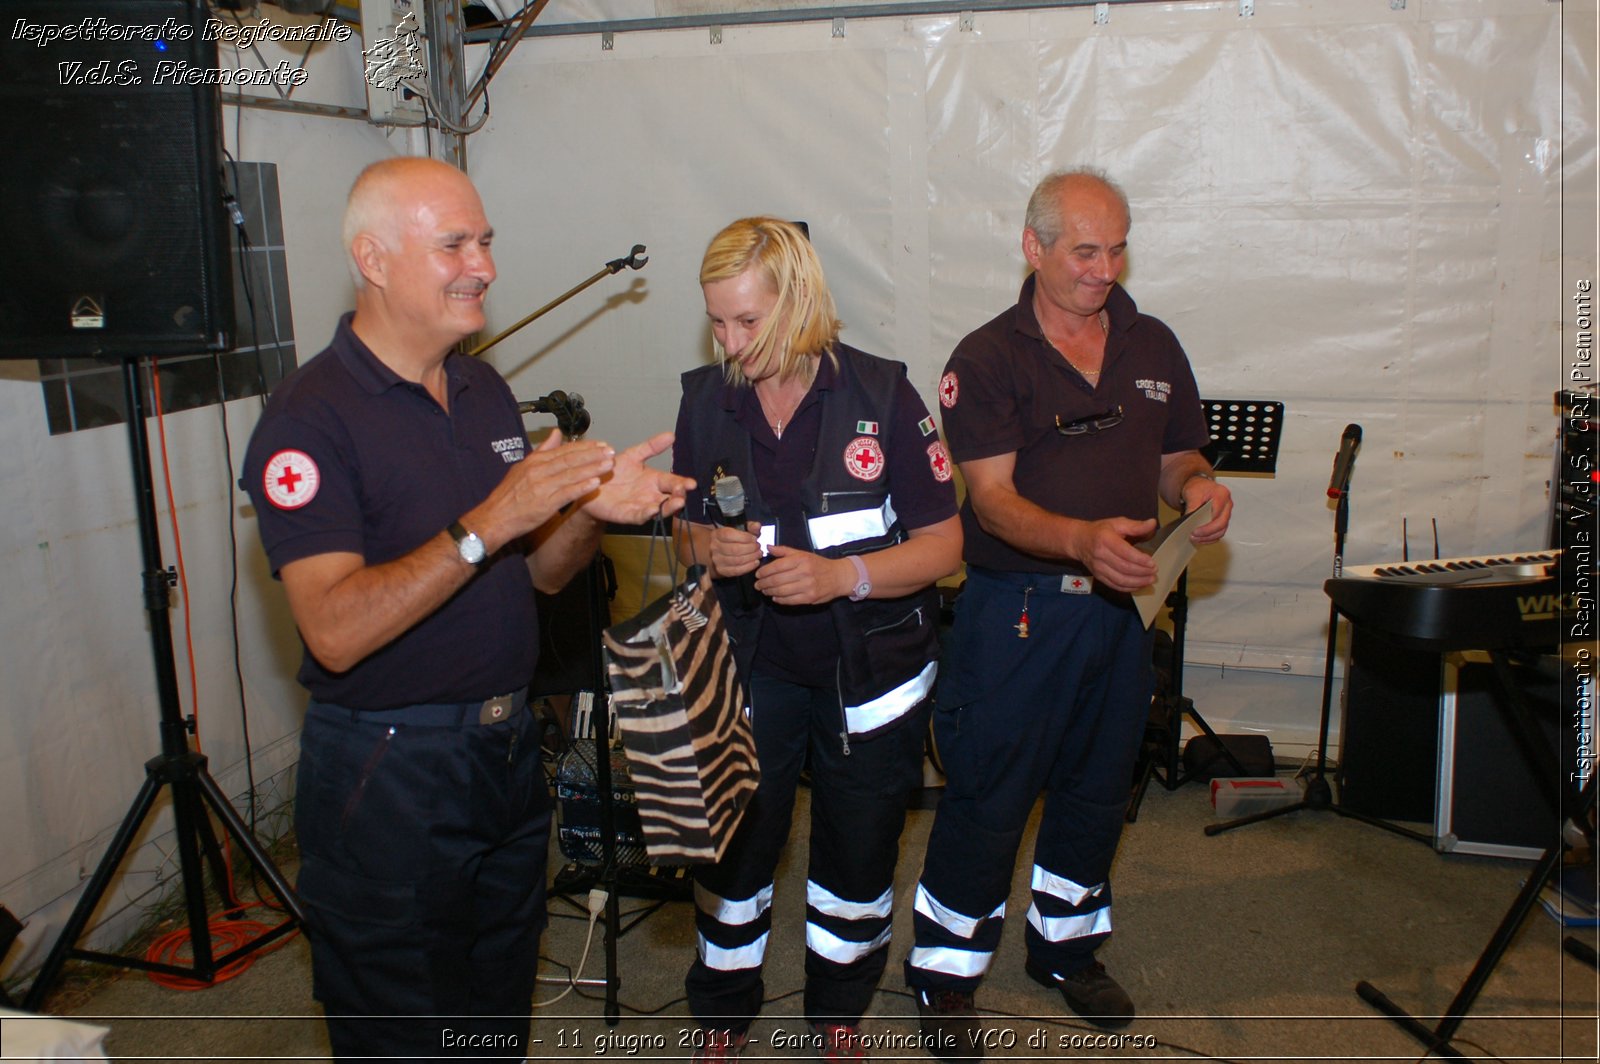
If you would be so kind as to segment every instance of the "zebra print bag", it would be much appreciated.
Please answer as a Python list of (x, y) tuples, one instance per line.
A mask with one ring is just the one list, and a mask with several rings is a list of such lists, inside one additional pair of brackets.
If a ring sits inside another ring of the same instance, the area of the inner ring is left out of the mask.
[(721, 857), (758, 785), (759, 771), (752, 732), (744, 710), (746, 699), (737, 677), (717, 598), (701, 566), (689, 568), (684, 581), (631, 619), (604, 632), (604, 648), (611, 695), (633, 779), (646, 848), (654, 864), (708, 863)]

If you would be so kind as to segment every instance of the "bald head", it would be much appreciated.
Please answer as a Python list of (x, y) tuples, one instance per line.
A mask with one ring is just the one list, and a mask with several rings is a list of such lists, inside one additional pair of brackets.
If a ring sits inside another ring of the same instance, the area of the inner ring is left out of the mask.
[(462, 186), (476, 200), (476, 192), (468, 178), (455, 167), (427, 157), (395, 157), (371, 164), (361, 171), (350, 190), (342, 223), (342, 240), (351, 274), (357, 290), (365, 287), (366, 279), (357, 262), (353, 247), (358, 237), (365, 233), (389, 248), (396, 248), (405, 221), (419, 202), (442, 189), (460, 191)]
[(1036, 186), (1028, 203), (1024, 227), (1033, 231), (1042, 247), (1048, 250), (1063, 233), (1066, 213), (1077, 205), (1104, 208), (1114, 202), (1121, 212), (1125, 227), (1131, 223), (1131, 214), (1126, 196), (1120, 187), (1101, 171), (1090, 168), (1078, 168), (1049, 174)]
[(398, 158), (370, 166), (360, 175), (350, 193), (344, 225), (352, 267), (358, 278), (353, 325), (358, 337), (410, 381), (442, 360), (456, 343), (485, 327), (484, 300), (496, 275), (491, 248), (493, 232), (474, 186), (459, 170), (427, 158)]

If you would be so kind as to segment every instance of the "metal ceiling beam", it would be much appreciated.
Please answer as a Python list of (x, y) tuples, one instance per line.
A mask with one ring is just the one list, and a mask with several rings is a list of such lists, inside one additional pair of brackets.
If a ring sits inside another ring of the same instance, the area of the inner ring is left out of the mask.
[[(898, 18), (981, 12), (1095, 7), (1104, 4), (1114, 7), (1140, 3), (1169, 2), (1173, 0), (910, 0), (908, 2), (754, 11), (732, 11), (651, 18), (537, 25), (525, 31), (526, 37), (548, 37), (740, 25), (794, 23), (843, 19)], [(468, 44), (492, 43), (499, 35), (498, 28), (481, 27), (467, 32), (465, 39)]]

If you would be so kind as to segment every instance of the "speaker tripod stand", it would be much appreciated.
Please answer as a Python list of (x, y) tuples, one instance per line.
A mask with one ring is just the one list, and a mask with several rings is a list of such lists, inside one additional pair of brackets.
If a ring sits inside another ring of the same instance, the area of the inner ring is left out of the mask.
[[(28, 992), (23, 1007), (38, 1012), (67, 959), (81, 959), (211, 983), (219, 970), (282, 937), (304, 918), (292, 890), (208, 772), (206, 757), (190, 749), (188, 739), (193, 723), (182, 718), (168, 609), (169, 577), (162, 565), (140, 374), (143, 357), (124, 360), (124, 389), (138, 522), (143, 558), (142, 579), (159, 700), (161, 753), (145, 763), (146, 779)], [(170, 789), (193, 966), (185, 967), (77, 948), (78, 941), (163, 789)], [(239, 907), (229, 885), (227, 867), (207, 810), (215, 814), (229, 836), (270, 885), (289, 915), (266, 933), (219, 957), (214, 955), (207, 918), (202, 854), (211, 868), (216, 888), (231, 909)]]

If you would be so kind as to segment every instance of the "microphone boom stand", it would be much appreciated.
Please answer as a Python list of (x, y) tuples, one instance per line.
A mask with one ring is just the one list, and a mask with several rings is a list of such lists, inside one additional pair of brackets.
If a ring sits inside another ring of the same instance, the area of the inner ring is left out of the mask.
[[(599, 631), (605, 627), (603, 620), (609, 614), (602, 563), (598, 552), (585, 569), (588, 609), (592, 627), (591, 666), (594, 683), (592, 713), (595, 747), (595, 780), (599, 805), (601, 864), (593, 882), (605, 892), (603, 950), (606, 972), (604, 980), (604, 1017), (609, 1027), (620, 1023), (616, 944), (620, 919), (619, 867), (616, 854), (615, 813), (611, 773), (609, 696), (604, 688), (605, 669)], [(467, 352), (469, 357), (480, 354), (600, 280), (628, 268), (639, 270), (648, 262), (645, 245), (635, 243), (628, 256), (612, 260), (588, 278), (493, 337)], [(564, 439), (580, 439), (591, 423), (580, 395), (555, 391), (540, 399), (519, 404), (519, 413), (539, 412), (553, 414)], [(580, 985), (589, 985), (589, 980), (578, 980)]]
[[(1306, 781), (1304, 797), (1295, 803), (1204, 827), (1207, 836), (1303, 810), (1330, 811), (1340, 816), (1356, 820), (1432, 846), (1432, 839), (1422, 834), (1348, 808), (1335, 801), (1326, 773), (1327, 747), (1329, 738), (1334, 665), (1337, 650), (1339, 613), (1336, 604), (1330, 603), (1316, 765), (1314, 772)], [(1353, 468), (1353, 453), (1348, 460), (1336, 462), (1334, 483), (1328, 493), (1337, 498), (1333, 566), (1333, 576), (1337, 579), (1342, 574), (1344, 547), (1349, 517), (1349, 499), (1348, 480)]]
[(568, 300), (601, 279), (621, 271), (624, 267), (639, 271), (648, 261), (645, 245), (634, 244), (628, 256), (610, 260), (601, 269), (560, 296), (534, 311), (500, 333), (466, 352), (469, 357), (475, 357)]

